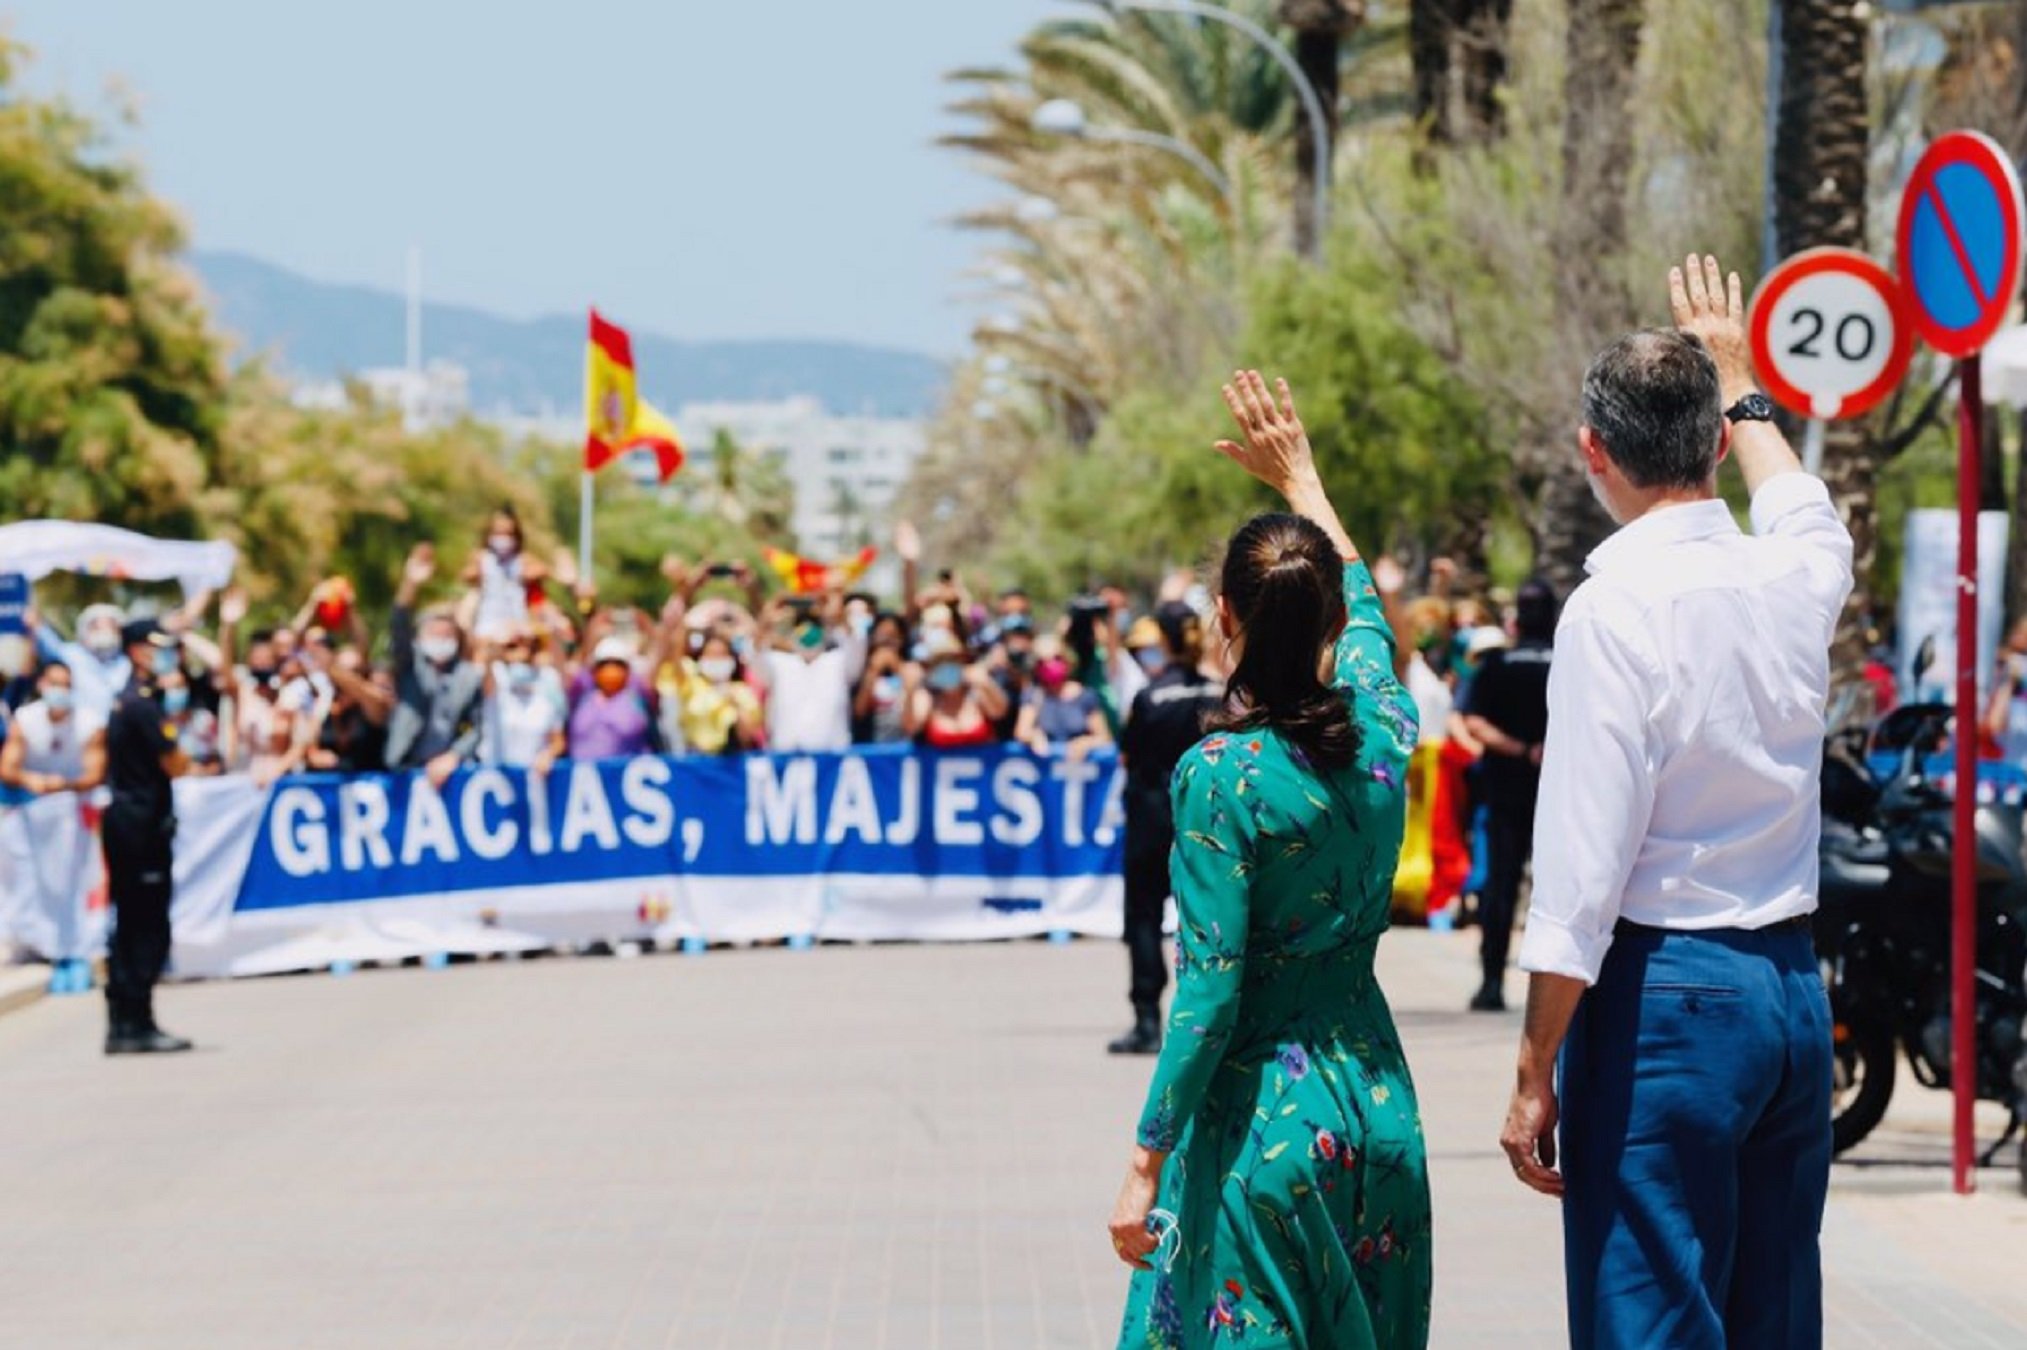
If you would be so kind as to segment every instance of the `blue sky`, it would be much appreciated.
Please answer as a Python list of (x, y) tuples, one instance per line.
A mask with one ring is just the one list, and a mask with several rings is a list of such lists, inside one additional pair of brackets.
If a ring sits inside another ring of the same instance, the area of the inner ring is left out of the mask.
[(103, 109), (110, 78), (137, 96), (143, 124), (126, 140), (145, 163), (152, 187), (180, 207), (198, 247), (246, 251), (321, 279), (399, 287), (410, 241), (423, 247), (426, 297), (521, 315), (576, 310), (593, 301), (624, 322), (686, 338), (829, 337), (955, 353), (968, 326), (961, 273), (977, 244), (942, 222), (992, 195), (992, 185), (930, 142), (948, 126), (942, 72), (961, 65), (1004, 62), (1029, 24), (1075, 8), (1048, 0), (593, 0), (572, 4), (495, 0), (355, 0), (326, 5), (240, 0), (0, 0), (6, 28), (38, 53), (29, 84)]

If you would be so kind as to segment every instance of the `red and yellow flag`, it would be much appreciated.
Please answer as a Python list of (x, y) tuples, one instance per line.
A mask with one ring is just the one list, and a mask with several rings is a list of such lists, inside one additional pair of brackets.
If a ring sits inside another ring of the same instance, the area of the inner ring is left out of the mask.
[(767, 549), (765, 556), (770, 568), (779, 576), (792, 595), (817, 594), (834, 587), (842, 588), (853, 583), (866, 572), (877, 556), (877, 550), (868, 546), (851, 558), (827, 564), (778, 549)]
[(630, 339), (625, 330), (604, 320), (594, 309), (590, 313), (589, 340), (587, 349), (585, 409), (587, 428), (584, 469), (593, 474), (622, 453), (639, 448), (651, 449), (656, 455), (662, 482), (669, 480), (682, 466), (686, 455), (675, 425), (638, 394)]

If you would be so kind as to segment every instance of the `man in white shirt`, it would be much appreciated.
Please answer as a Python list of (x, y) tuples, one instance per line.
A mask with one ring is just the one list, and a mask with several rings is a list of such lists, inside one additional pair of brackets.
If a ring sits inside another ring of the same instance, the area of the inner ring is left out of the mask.
[(821, 614), (807, 610), (795, 619), (785, 650), (769, 650), (765, 655), (769, 749), (783, 753), (840, 752), (851, 749), (851, 693), (865, 664), (866, 636), (846, 628), (833, 635)]
[[(1852, 543), (1821, 482), (1804, 473), (1753, 382), (1740, 283), (1709, 257), (1670, 274), (1677, 331), (1638, 332), (1601, 353), (1586, 376), (1580, 447), (1594, 489), (1622, 528), (1595, 552), (1558, 625), (1535, 843), (1536, 889), (1520, 962), (1532, 975), (1518, 1079), (1502, 1142), (1522, 1182), (1563, 1199), (1571, 1344), (1576, 1347), (1804, 1347), (1821, 1345), (1820, 1228), (1830, 1165), (1831, 1022), (1806, 923), (1816, 904), (1820, 769), (1831, 637), (1852, 583)], [(1716, 468), (1727, 452), (1739, 462), (1752, 502), (1753, 535), (1743, 534), (1716, 493)]]

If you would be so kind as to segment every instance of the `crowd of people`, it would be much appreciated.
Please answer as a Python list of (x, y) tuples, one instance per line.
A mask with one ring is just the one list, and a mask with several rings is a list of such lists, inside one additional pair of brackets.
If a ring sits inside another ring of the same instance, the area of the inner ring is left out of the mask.
[[(250, 628), (248, 597), (234, 589), (155, 616), (177, 653), (155, 676), (162, 706), (195, 773), (247, 773), (263, 785), (297, 772), (421, 771), (440, 787), (460, 766), (486, 764), (546, 773), (561, 759), (603, 759), (653, 753), (719, 755), (765, 750), (815, 752), (901, 742), (942, 749), (1016, 743), (1038, 753), (1082, 757), (1116, 743), (1135, 697), (1174, 657), (1151, 613), (1135, 618), (1125, 592), (1108, 587), (1046, 621), (1019, 588), (978, 596), (948, 570), (923, 584), (919, 535), (905, 525), (895, 531), (904, 601), (891, 607), (838, 571), (829, 585), (770, 593), (767, 573), (740, 561), (665, 559), (668, 598), (657, 610), (607, 603), (564, 555), (547, 565), (531, 553), (515, 514), (500, 509), (454, 579), (428, 542), (409, 553), (381, 632), (375, 632), (346, 577), (324, 580), (285, 623)], [(10, 750), (0, 757), (0, 784), (32, 795), (93, 785), (96, 739), (133, 670), (122, 632), (134, 615), (102, 602), (83, 609), (71, 634), (31, 612), (34, 665), (11, 681), (4, 700)], [(1165, 587), (1157, 603), (1208, 605), (1181, 575)]]

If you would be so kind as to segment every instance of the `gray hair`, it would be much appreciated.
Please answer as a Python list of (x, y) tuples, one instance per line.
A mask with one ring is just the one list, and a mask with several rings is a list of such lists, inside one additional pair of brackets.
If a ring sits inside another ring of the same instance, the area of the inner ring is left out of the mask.
[(1700, 338), (1674, 330), (1648, 329), (1628, 335), (1597, 354), (1586, 373), (1583, 386), (1583, 420), (1630, 483), (1639, 488), (1685, 488), (1705, 485), (1715, 473), (1724, 427), (1718, 367)]

